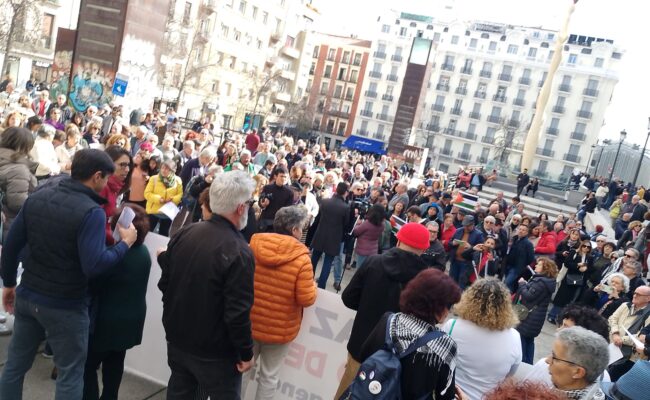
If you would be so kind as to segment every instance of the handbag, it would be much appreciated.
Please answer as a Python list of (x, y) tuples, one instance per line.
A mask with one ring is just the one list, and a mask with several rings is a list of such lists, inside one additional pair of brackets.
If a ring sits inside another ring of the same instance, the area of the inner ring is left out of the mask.
[(533, 306), (530, 310), (524, 305), (521, 302), (521, 297), (520, 295), (516, 295), (514, 302), (512, 306), (513, 310), (517, 316), (520, 322), (523, 322), (529, 315), (537, 306), (537, 305)]
[(565, 278), (565, 282), (570, 286), (582, 286), (584, 283), (584, 275), (580, 273), (578, 274), (573, 274), (567, 273)]

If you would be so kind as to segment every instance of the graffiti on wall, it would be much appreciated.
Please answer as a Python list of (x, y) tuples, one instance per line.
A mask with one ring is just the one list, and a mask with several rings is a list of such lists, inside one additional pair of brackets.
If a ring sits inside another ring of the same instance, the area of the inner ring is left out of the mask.
[(84, 61), (74, 64), (73, 69), (73, 74), (69, 97), (70, 102), (76, 111), (85, 112), (90, 105), (100, 106), (109, 103), (113, 97), (111, 90), (113, 81), (116, 73), (109, 68), (101, 67), (96, 63)]
[(76, 31), (59, 27), (55, 47), (54, 58), (51, 71), (51, 75), (49, 83), (50, 89), (50, 98), (55, 98), (60, 94), (68, 95), (70, 76), (72, 69), (72, 62)]

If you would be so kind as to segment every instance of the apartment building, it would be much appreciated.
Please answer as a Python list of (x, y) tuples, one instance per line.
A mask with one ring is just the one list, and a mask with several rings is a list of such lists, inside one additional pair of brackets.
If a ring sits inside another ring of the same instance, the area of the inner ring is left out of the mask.
[[(379, 18), (380, 33), (372, 49), (387, 49), (382, 52), (374, 51), (368, 74), (367, 88), (361, 100), (360, 118), (353, 128), (360, 133), (386, 141), (386, 131), (392, 127), (391, 115), (396, 103), (377, 101), (376, 90), (396, 90), (403, 78), (401, 66), (391, 59), (391, 63), (384, 62), (383, 53), (410, 52), (409, 45), (416, 36), (433, 40), (434, 44), (429, 63), (432, 69), (424, 98), (419, 106), (419, 122), (412, 128), (410, 143), (431, 148), (431, 166), (448, 171), (472, 164), (517, 171), (519, 167), (525, 138), (536, 107), (536, 100), (542, 84), (546, 79), (556, 37), (556, 32), (541, 29), (474, 21), (437, 21), (430, 17), (392, 12)], [(606, 109), (618, 79), (618, 71), (623, 52), (612, 40), (572, 34), (564, 47), (563, 61), (554, 79), (549, 102), (544, 112), (544, 123), (531, 174), (545, 179), (558, 180), (576, 169), (585, 170), (591, 146), (596, 143)], [(383, 78), (389, 68), (392, 75), (397, 75), (396, 82)], [(377, 117), (388, 115), (387, 121)]]
[[(172, 61), (171, 83), (164, 97), (175, 98), (184, 78), (188, 78), (179, 108), (182, 114), (194, 119), (207, 114), (222, 121), (223, 128), (241, 129), (245, 120), (250, 119), (257, 125), (263, 121), (272, 122), (278, 119), (286, 105), (292, 102), (298, 89), (295, 83), (300, 56), (296, 40), (298, 33), (307, 28), (319, 13), (305, 0), (195, 0), (187, 1), (175, 0), (172, 9), (190, 24), (190, 29), (181, 40), (184, 56), (189, 55), (188, 66)], [(188, 77), (187, 68), (192, 72)]]
[(328, 148), (338, 147), (352, 132), (352, 127), (357, 116), (359, 100), (368, 63), (371, 41), (311, 32), (305, 32), (304, 37), (303, 55), (309, 60), (308, 80), (306, 90), (308, 97), (307, 105), (313, 114), (312, 132), (321, 136)]
[[(594, 176), (601, 176), (608, 178), (612, 173), (612, 178), (621, 178), (625, 183), (630, 182), (646, 187), (650, 187), (650, 150), (646, 149), (645, 151), (637, 144), (626, 143), (626, 142), (621, 143), (619, 152), (619, 142), (606, 141), (606, 142), (594, 148), (592, 154), (588, 172)], [(636, 182), (633, 181), (638, 169), (638, 174)], [(643, 154), (642, 164), (639, 166), (642, 154)]]

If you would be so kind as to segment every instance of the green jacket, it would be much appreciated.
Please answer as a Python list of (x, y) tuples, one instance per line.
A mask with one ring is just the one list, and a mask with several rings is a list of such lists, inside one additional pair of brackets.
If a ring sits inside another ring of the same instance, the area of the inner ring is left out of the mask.
[(151, 259), (147, 248), (143, 245), (137, 245), (128, 250), (124, 258), (116, 267), (112, 269), (113, 273), (99, 277), (93, 283), (93, 303), (96, 307), (95, 325), (91, 334), (90, 349), (95, 352), (108, 351), (124, 351), (141, 343), (146, 313), (146, 296), (151, 264)]

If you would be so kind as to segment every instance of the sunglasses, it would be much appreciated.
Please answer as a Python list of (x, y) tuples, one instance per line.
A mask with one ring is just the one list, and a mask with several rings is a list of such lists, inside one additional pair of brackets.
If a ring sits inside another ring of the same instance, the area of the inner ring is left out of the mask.
[(591, 246), (586, 245), (582, 245), (583, 248), (586, 248), (591, 250)]

